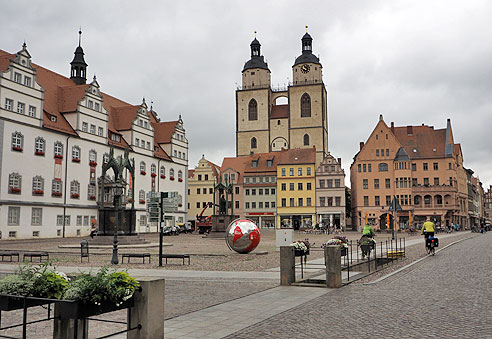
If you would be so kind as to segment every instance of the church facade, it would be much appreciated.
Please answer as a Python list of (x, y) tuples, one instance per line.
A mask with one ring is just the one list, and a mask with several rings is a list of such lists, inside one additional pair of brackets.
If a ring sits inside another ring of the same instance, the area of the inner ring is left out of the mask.
[[(135, 181), (126, 172), (123, 178), (125, 182), (123, 204), (128, 208), (134, 203), (136, 211), (136, 232), (156, 231), (158, 226), (148, 222), (146, 210), (146, 194), (150, 192), (173, 191), (181, 195), (183, 200), (175, 214), (166, 216), (176, 223), (185, 223), (187, 214), (186, 187), (187, 182), (188, 144), (181, 117), (175, 121), (161, 122), (152, 108), (143, 100), (141, 104), (133, 105), (104, 93), (95, 77), (87, 84), (87, 65), (84, 59), (84, 53), (79, 41), (71, 66), (70, 76), (66, 77), (31, 62), (31, 56), (25, 43), (19, 53), (13, 54), (0, 50), (0, 234), (3, 239), (45, 237), (83, 236), (89, 234), (91, 224), (97, 223), (98, 203), (102, 195), (104, 206), (112, 203), (112, 192), (99, 190), (103, 163), (107, 161), (112, 147), (115, 157), (124, 154), (125, 150), (129, 150), (129, 158), (135, 160)], [(103, 179), (110, 184), (114, 179), (110, 175)], [(135, 197), (131, 198), (130, 189), (134, 187)]]
[[(266, 153), (283, 149), (316, 148), (316, 165), (320, 164), (328, 153), (327, 93), (322, 77), (322, 66), (318, 58), (312, 52), (312, 38), (307, 32), (302, 38), (302, 54), (296, 58), (292, 70), (292, 82), (285, 88), (272, 88), (271, 83), (271, 73), (260, 51), (261, 45), (255, 37), (251, 44), (251, 58), (246, 62), (242, 71), (242, 86), (236, 90), (236, 156), (242, 156), (257, 153)], [(287, 104), (281, 102), (287, 100)]]

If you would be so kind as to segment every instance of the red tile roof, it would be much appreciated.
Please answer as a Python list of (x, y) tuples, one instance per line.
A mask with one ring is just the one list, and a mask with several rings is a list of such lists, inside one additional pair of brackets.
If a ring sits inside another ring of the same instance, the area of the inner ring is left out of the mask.
[[(75, 85), (71, 79), (51, 71), (36, 64), (32, 64), (36, 71), (36, 80), (44, 88), (44, 104), (43, 108), (44, 112), (43, 127), (72, 135), (77, 135), (62, 113), (76, 112), (79, 101), (83, 99), (86, 91), (89, 85)], [(128, 103), (101, 92), (103, 99), (103, 104), (108, 113), (108, 143), (120, 147), (130, 147), (119, 131), (131, 129), (131, 125), (136, 117), (139, 105), (132, 105)], [(169, 122), (160, 122), (155, 118), (153, 114), (150, 114), (153, 127), (155, 131), (155, 142), (160, 143), (170, 143), (177, 121)], [(10, 59), (14, 59), (16, 55), (0, 50), (0, 71), (6, 71), (10, 65)], [(165, 151), (159, 146), (156, 152), (154, 147), (154, 155), (162, 159), (171, 160)], [(121, 136), (121, 142), (111, 141), (111, 132)], [(56, 121), (51, 121), (51, 116), (56, 117)]]
[(189, 169), (188, 172), (188, 178), (192, 178), (194, 176), (195, 170)]
[(287, 104), (283, 105), (272, 105), (271, 113), (270, 118), (273, 119), (288, 118), (289, 116), (289, 105)]
[(432, 127), (426, 125), (422, 126), (412, 126), (411, 130), (412, 134), (408, 134), (409, 130), (407, 126), (394, 128), (393, 133), (405, 149), (411, 159), (426, 158), (445, 157), (446, 133), (446, 129), (440, 129), (436, 130)]
[(298, 149), (282, 150), (279, 154), (280, 159), (278, 161), (278, 165), (287, 164), (310, 164), (316, 162), (316, 150), (313, 146), (312, 148)]

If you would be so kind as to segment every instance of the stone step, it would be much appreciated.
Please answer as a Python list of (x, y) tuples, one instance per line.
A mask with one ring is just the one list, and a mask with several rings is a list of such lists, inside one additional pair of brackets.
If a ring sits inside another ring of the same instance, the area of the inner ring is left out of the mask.
[[(118, 235), (118, 244), (121, 245), (128, 245), (145, 244), (149, 243), (149, 241), (137, 234), (135, 235)], [(113, 244), (114, 236), (110, 235), (99, 235), (92, 239), (89, 240), (89, 244), (96, 245), (109, 245)]]

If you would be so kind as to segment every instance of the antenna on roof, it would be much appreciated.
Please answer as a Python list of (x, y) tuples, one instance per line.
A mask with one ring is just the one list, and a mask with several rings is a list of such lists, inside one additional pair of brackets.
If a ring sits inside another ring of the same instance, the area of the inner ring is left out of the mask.
[(254, 34), (255, 40), (256, 38), (257, 31), (255, 29)]
[(308, 25), (305, 26), (306, 30), (306, 34), (308, 31)]
[(151, 111), (153, 110), (153, 101), (151, 100), (150, 112)]
[(81, 34), (82, 36), (81, 26), (79, 26), (79, 33), (78, 31), (79, 35), (79, 48), (81, 45)]

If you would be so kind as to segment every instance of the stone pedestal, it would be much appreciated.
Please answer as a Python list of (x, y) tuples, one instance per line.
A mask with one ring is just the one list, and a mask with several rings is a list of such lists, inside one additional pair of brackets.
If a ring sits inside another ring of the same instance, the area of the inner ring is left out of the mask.
[(220, 214), (218, 215), (213, 215), (212, 222), (212, 228), (211, 232), (207, 235), (207, 237), (214, 238), (225, 238), (225, 232), (230, 223), (240, 217), (235, 215)]
[(280, 246), (280, 285), (290, 285), (295, 282), (295, 261), (294, 246)]
[(279, 229), (276, 229), (276, 250), (279, 251), (281, 246), (287, 246), (293, 242), (293, 235), (294, 231), (293, 228), (283, 228)]
[(127, 339), (164, 339), (164, 299), (165, 301), (164, 290), (165, 284), (164, 279), (147, 277), (148, 278), (137, 278), (143, 291), (135, 294), (135, 303), (134, 307), (130, 308), (128, 312), (128, 320), (130, 328), (136, 327), (139, 323), (142, 327), (139, 329), (128, 332)]
[(332, 288), (337, 288), (341, 287), (342, 283), (341, 274), (341, 251), (340, 246), (327, 246), (325, 249), (326, 274), (326, 283), (327, 287)]

